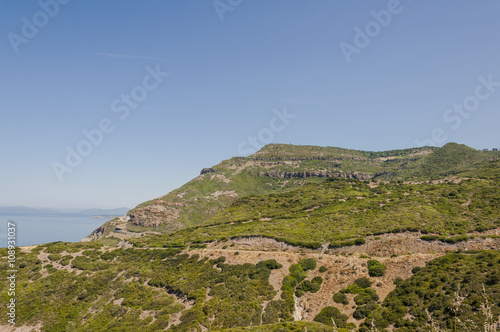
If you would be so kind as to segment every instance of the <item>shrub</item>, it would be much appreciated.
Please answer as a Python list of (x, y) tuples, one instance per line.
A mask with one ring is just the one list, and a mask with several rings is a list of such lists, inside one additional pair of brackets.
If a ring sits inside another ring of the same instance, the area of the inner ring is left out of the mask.
[(354, 244), (357, 245), (362, 245), (366, 243), (366, 240), (363, 238), (358, 238), (354, 240)]
[(365, 242), (367, 241), (363, 238), (359, 238), (355, 239), (340, 241), (334, 241), (330, 243), (330, 247), (333, 248), (337, 248), (349, 246), (360, 245), (367, 243)]
[(353, 317), (358, 320), (364, 319), (364, 318), (368, 316), (371, 312), (380, 307), (380, 306), (375, 303), (370, 303), (365, 305), (359, 306), (358, 307), (353, 314)]
[(62, 256), (61, 254), (51, 254), (47, 256), (50, 261), (57, 261), (61, 260)]
[(294, 264), (289, 267), (290, 274), (298, 283), (299, 283), (307, 277), (307, 273), (303, 270), (302, 266), (298, 264)]
[(370, 296), (371, 300), (375, 302), (379, 300), (379, 297), (374, 289), (368, 288), (366, 289), (365, 290), (366, 294), (368, 294)]
[(400, 277), (397, 277), (394, 281), (393, 283), (397, 286), (401, 284), (403, 281), (404, 280)]
[(297, 285), (297, 281), (294, 277), (290, 276), (286, 276), (285, 278), (284, 276), (283, 282), (282, 289), (291, 288), (289, 289), (294, 289)]
[(344, 328), (347, 327), (347, 322), (348, 316), (340, 313), (339, 309), (329, 306), (324, 308), (320, 311), (320, 312), (314, 319), (314, 321), (324, 324), (328, 326), (333, 326), (332, 322), (332, 318), (335, 322), (336, 326), (340, 328)]
[(377, 260), (370, 260), (367, 262), (369, 273), (369, 275), (372, 277), (377, 277), (384, 276), (385, 274), (385, 265), (380, 262)]
[(67, 255), (63, 256), (60, 262), (60, 263), (62, 266), (66, 266), (69, 265), (70, 262), (73, 257), (70, 255)]
[(426, 241), (435, 241), (439, 239), (441, 237), (437, 235), (423, 235), (425, 236), (421, 236), (420, 239)]
[(354, 299), (355, 302), (358, 306), (363, 305), (368, 303), (372, 300), (371, 295), (365, 292), (361, 292), (363, 293), (358, 294)]
[(258, 265), (255, 266), (260, 267), (264, 266), (271, 270), (283, 268), (281, 267), (283, 266), (274, 259), (269, 259), (271, 260), (262, 261), (256, 264)]
[(311, 291), (312, 287), (312, 283), (310, 281), (306, 280), (305, 279), (298, 287), (298, 289), (300, 289), (305, 292), (307, 292)]
[(415, 274), (423, 268), (421, 267), (417, 267), (419, 266), (415, 267), (414, 267), (411, 272), (414, 274)]
[(113, 260), (116, 256), (116, 255), (115, 251), (108, 251), (110, 252), (106, 252), (101, 255), (101, 259), (104, 260)]
[(304, 271), (313, 270), (316, 268), (316, 263), (315, 259), (311, 258), (309, 258), (304, 260), (303, 260), (300, 262), (299, 263), (302, 268)]
[(367, 314), (366, 310), (364, 306), (358, 306), (353, 314), (353, 317), (358, 320), (364, 319), (367, 315)]
[(355, 281), (356, 284), (362, 288), (369, 288), (372, 284), (372, 283), (368, 278), (364, 277), (363, 277), (356, 280)]
[(334, 293), (333, 300), (337, 303), (341, 303), (348, 306), (349, 302), (346, 295), (344, 293), (340, 292), (339, 292), (335, 294)]
[(443, 242), (447, 243), (454, 244), (458, 242), (468, 241), (469, 239), (470, 238), (466, 235), (461, 235), (457, 236), (448, 238), (440, 238), (440, 241)]
[(319, 291), (321, 287), (321, 284), (316, 283), (312, 283), (310, 292), (313, 293), (315, 293)]
[(314, 277), (311, 282), (314, 284), (316, 284), (321, 285), (323, 281), (322, 277), (318, 276), (316, 277)]
[(364, 289), (362, 287), (355, 283), (353, 283), (347, 287), (347, 291), (352, 294), (359, 294), (364, 292)]
[(326, 272), (327, 270), (328, 269), (324, 266), (322, 266), (319, 268), (319, 272), (322, 273)]
[[(226, 261), (226, 257), (225, 256), (221, 256), (216, 259), (213, 259), (209, 260), (210, 263), (216, 265), (220, 267), (219, 264), (221, 264), (225, 262)], [(257, 265), (257, 267), (261, 267), (258, 265), (263, 262), (259, 262)]]
[(61, 252), (64, 251), (67, 246), (68, 243), (59, 241), (57, 242), (50, 243), (43, 245), (47, 247), (46, 248), (45, 251), (48, 253), (56, 254)]

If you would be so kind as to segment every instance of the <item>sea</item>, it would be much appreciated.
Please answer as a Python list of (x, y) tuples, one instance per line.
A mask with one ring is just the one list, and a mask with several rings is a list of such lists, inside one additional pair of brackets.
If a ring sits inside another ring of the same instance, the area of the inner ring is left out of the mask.
[[(25, 246), (59, 241), (72, 242), (78, 242), (107, 221), (111, 219), (101, 218), (92, 218), (88, 215), (72, 214), (68, 213), (60, 214), (44, 214), (22, 213), (0, 213), (0, 247), (7, 247), (8, 232), (13, 230), (8, 228), (8, 223), (15, 224), (15, 238), (16, 246)], [(9, 236), (14, 235), (12, 232)]]

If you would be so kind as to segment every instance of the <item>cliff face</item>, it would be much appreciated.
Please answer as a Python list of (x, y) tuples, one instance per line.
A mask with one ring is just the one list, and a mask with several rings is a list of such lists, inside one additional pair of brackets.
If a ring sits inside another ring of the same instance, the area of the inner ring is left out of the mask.
[(469, 148), (451, 144), (440, 149), (427, 147), (379, 152), (368, 152), (329, 147), (285, 145), (281, 144), (270, 144), (249, 157), (235, 157), (212, 167), (202, 169), (199, 176), (177, 189), (164, 196), (141, 204), (128, 213), (130, 228), (141, 231), (149, 228), (156, 231), (169, 232), (188, 226), (196, 225), (205, 222), (238, 198), (248, 195), (284, 192), (311, 183), (319, 182), (332, 177), (351, 178), (359, 180), (384, 181), (394, 179), (405, 179), (413, 174), (417, 176), (430, 176), (434, 165), (445, 174), (452, 163), (442, 161), (459, 152), (461, 160), (467, 160), (462, 154), (472, 154), (476, 163), (491, 156), (482, 157), (483, 153)]
[(265, 176), (273, 178), (289, 178), (326, 178), (335, 177), (348, 178), (352, 178), (360, 180), (366, 180), (370, 179), (374, 177), (373, 175), (354, 172), (350, 173), (343, 173), (327, 171), (295, 171), (297, 172), (289, 171), (283, 171), (277, 170), (275, 171), (269, 171), (261, 173), (258, 173), (258, 176)]
[(132, 225), (150, 227), (157, 227), (162, 224), (167, 226), (173, 230), (182, 228), (182, 224), (177, 221), (180, 215), (182, 207), (182, 203), (175, 203), (160, 201), (158, 200), (153, 202), (153, 204), (146, 206), (140, 209), (135, 209), (134, 212), (128, 214), (129, 218), (129, 223)]

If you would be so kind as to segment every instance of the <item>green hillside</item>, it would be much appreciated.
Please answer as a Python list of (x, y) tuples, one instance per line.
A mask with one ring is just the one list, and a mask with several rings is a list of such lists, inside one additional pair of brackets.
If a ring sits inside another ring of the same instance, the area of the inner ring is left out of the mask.
[[(159, 198), (142, 203), (127, 213), (130, 219), (126, 227), (131, 231), (139, 232), (151, 230), (168, 233), (190, 226), (202, 224), (239, 198), (254, 195), (287, 192), (307, 184), (322, 182), (326, 178), (336, 177), (366, 180), (394, 180), (417, 181), (435, 179), (482, 167), (490, 160), (500, 158), (500, 152), (482, 152), (454, 143), (450, 143), (441, 148), (426, 147), (376, 152), (360, 151), (331, 147), (303, 146), (280, 144), (270, 144), (249, 157), (235, 157), (210, 168), (203, 169), (200, 175), (179, 188)], [(103, 225), (109, 230), (115, 227), (113, 223)]]
[[(499, 162), (494, 160), (490, 166), (475, 172), (477, 176), (473, 179), (469, 178), (463, 180), (413, 184), (400, 182), (378, 183), (350, 179), (332, 178), (321, 183), (311, 184), (283, 193), (247, 196), (239, 199), (204, 224), (187, 228), (172, 234), (131, 240), (138, 245), (160, 246), (179, 243), (197, 243), (222, 240), (240, 236), (261, 236), (273, 238), (291, 244), (317, 248), (326, 242), (335, 247), (352, 243), (355, 239), (380, 234), (407, 231), (419, 231), (425, 234), (435, 234), (450, 238), (468, 233), (500, 227), (500, 195), (498, 191), (500, 178)], [(488, 178), (479, 178), (486, 173)]]

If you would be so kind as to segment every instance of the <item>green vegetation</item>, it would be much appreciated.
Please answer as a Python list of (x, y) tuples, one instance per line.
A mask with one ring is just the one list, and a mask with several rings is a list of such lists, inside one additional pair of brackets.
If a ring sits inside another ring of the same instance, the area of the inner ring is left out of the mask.
[(355, 280), (355, 284), (364, 289), (371, 287), (372, 283), (368, 278), (364, 277)]
[(274, 300), (269, 302), (262, 316), (263, 324), (272, 324), (281, 321), (288, 321), (293, 320), (293, 314), (295, 307), (295, 301), (294, 296), (301, 297), (306, 292), (318, 292), (323, 281), (321, 277), (314, 277), (311, 281), (305, 280), (307, 277), (307, 271), (312, 270), (316, 268), (316, 261), (313, 259), (305, 259), (296, 264), (292, 264), (289, 269), (290, 275), (284, 277), (281, 289), (281, 300)]
[(358, 239), (354, 239), (342, 241), (335, 241), (330, 243), (330, 247), (333, 248), (337, 248), (344, 247), (348, 246), (361, 245), (366, 243), (366, 240), (362, 238), (356, 238)]
[[(385, 183), (370, 187), (368, 183), (352, 179), (344, 179), (334, 178), (321, 183), (311, 184), (284, 193), (242, 197), (219, 213), (205, 224), (186, 228), (172, 234), (138, 238), (129, 240), (138, 246), (160, 247), (180, 243), (218, 241), (234, 237), (261, 236), (308, 248), (319, 248), (322, 244), (327, 243), (334, 247), (346, 245), (362, 244), (367, 236), (408, 231), (420, 231), (425, 234), (437, 234), (439, 240), (448, 242), (465, 241), (467, 233), (492, 229), (500, 226), (500, 194), (497, 189), (500, 184), (500, 168), (489, 169), (477, 171), (478, 177), (486, 174), (488, 178), (462, 180), (458, 183), (451, 182), (410, 184), (400, 183)], [(424, 240), (433, 239), (432, 235), (428, 236)]]
[[(360, 151), (331, 147), (303, 146), (280, 144), (271, 144), (266, 146), (252, 156), (232, 158), (204, 171), (201, 175), (179, 188), (160, 198), (142, 203), (128, 213), (132, 220), (127, 229), (134, 231), (144, 231), (153, 228), (157, 231), (168, 233), (189, 226), (202, 224), (235, 201), (237, 197), (287, 192), (307, 184), (320, 182), (323, 177), (339, 177), (370, 178), (378, 180), (423, 180), (434, 179), (480, 168), (488, 164), (488, 160), (500, 157), (500, 153), (491, 151), (487, 153), (475, 150), (463, 145), (450, 143), (441, 148), (428, 147), (376, 152)], [(161, 225), (153, 227), (149, 225), (152, 220), (161, 221)], [(113, 228), (113, 224), (107, 224), (105, 232), (106, 236)], [(159, 210), (164, 209), (169, 212), (163, 218)], [(171, 214), (179, 215), (172, 221)]]
[(452, 237), (441, 236), (435, 235), (425, 235), (420, 237), (422, 240), (427, 241), (434, 241), (438, 240), (442, 242), (454, 244), (455, 243), (467, 241), (470, 239), (467, 235), (460, 235)]
[(315, 332), (337, 332), (331, 327), (326, 326), (323, 324), (315, 322), (307, 322), (302, 321), (298, 322), (285, 322), (273, 324), (257, 326), (235, 328), (223, 330), (225, 332), (285, 332), (283, 331), (300, 332), (306, 331)]
[(385, 265), (380, 262), (377, 260), (370, 260), (367, 262), (369, 275), (372, 277), (377, 277), (384, 276), (385, 274)]
[(340, 303), (347, 306), (349, 302), (345, 294), (349, 293), (352, 294), (356, 294), (354, 300), (357, 306), (355, 312), (353, 313), (353, 317), (358, 320), (364, 319), (370, 313), (376, 309), (380, 307), (377, 303), (379, 297), (374, 289), (369, 287), (373, 284), (367, 277), (363, 277), (355, 280), (355, 282), (334, 295), (333, 298), (336, 303)]
[(346, 305), (350, 304), (349, 303), (349, 302), (346, 295), (342, 292), (339, 292), (334, 294), (333, 298), (336, 303), (340, 303)]
[[(500, 313), (500, 253), (496, 251), (480, 251), (474, 252), (450, 253), (442, 257), (429, 262), (425, 268), (417, 269), (412, 277), (399, 283), (397, 287), (384, 301), (382, 307), (375, 310), (368, 315), (367, 323), (373, 321), (379, 329), (385, 328), (391, 324), (395, 324), (400, 331), (428, 331), (430, 321), (436, 328), (433, 330), (454, 330), (456, 325), (457, 331), (494, 331), (486, 328), (498, 320)], [(366, 325), (361, 331), (370, 331)]]
[(409, 174), (404, 177), (414, 176), (412, 177), (425, 177), (435, 179), (457, 174), (470, 169), (475, 166), (484, 164), (487, 154), (477, 150), (470, 148), (465, 145), (461, 145), (456, 143), (449, 143), (437, 150), (411, 167), (410, 166), (408, 172)]
[[(127, 330), (158, 331), (168, 326), (172, 314), (182, 311), (179, 324), (172, 331), (185, 331), (197, 326), (214, 329), (261, 324), (262, 303), (273, 299), (275, 292), (269, 284), (269, 278), (272, 269), (278, 269), (282, 266), (274, 260), (261, 261), (257, 264), (227, 265), (224, 257), (210, 259), (192, 255), (182, 254), (176, 249), (151, 250), (133, 249), (114, 249), (110, 251), (101, 251), (100, 245), (84, 243), (65, 243), (63, 252), (60, 242), (37, 247), (30, 254), (19, 252), (19, 259), (23, 265), (23, 272), (18, 275), (17, 283), (19, 290), (16, 295), (19, 306), (24, 309), (17, 312), (17, 324), (35, 325), (39, 322), (44, 322), (44, 331), (104, 331), (120, 331)], [(51, 264), (42, 265), (37, 256), (41, 252), (59, 252), (51, 256), (50, 260), (68, 262), (76, 272), (55, 269)], [(7, 301), (7, 283), (1, 283), (0, 288), (2, 301)], [(171, 294), (192, 304), (191, 309), (181, 304)], [(145, 317), (139, 318), (144, 311), (151, 313)], [(311, 261), (303, 261), (303, 265), (310, 267)], [(7, 270), (7, 264), (2, 264), (0, 270)], [(7, 257), (5, 248), (0, 253), (3, 257)], [(41, 277), (42, 268), (49, 276)]]
[[(319, 322), (325, 325), (335, 327), (341, 328), (352, 327), (352, 325), (348, 325), (347, 322), (348, 316), (340, 313), (339, 309), (330, 306), (322, 309), (320, 313), (314, 318), (314, 321)], [(334, 321), (335, 325), (333, 324), (332, 320)]]

